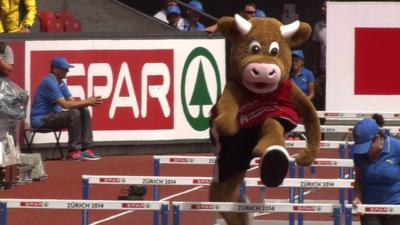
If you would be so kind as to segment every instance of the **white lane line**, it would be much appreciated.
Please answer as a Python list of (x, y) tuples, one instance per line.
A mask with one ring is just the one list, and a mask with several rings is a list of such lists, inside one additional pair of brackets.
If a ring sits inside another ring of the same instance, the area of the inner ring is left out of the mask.
[[(129, 210), (106, 218), (89, 224), (90, 225), (95, 225), (112, 220), (117, 218), (128, 214), (132, 212), (134, 212), (134, 210)], [(198, 186), (193, 188), (192, 188), (182, 192), (180, 192), (176, 194), (168, 196), (162, 199), (159, 200), (161, 201), (165, 201), (178, 196), (195, 191), (200, 189), (204, 187), (205, 186)], [(251, 171), (258, 168), (258, 165), (247, 170), (247, 172)]]
[[(129, 210), (106, 218), (89, 224), (90, 225), (95, 225), (112, 220), (117, 218), (128, 214), (132, 212), (134, 212), (134, 210)], [(181, 192), (178, 193), (173, 195), (168, 196), (162, 199), (159, 200), (161, 201), (165, 201), (178, 196), (194, 191), (195, 191), (205, 186), (198, 186), (193, 188), (192, 188), (188, 190)]]
[(128, 211), (127, 211), (111, 216), (106, 218), (92, 223), (89, 225), (96, 225), (101, 223), (106, 222), (119, 217), (130, 213), (134, 211), (132, 210)]

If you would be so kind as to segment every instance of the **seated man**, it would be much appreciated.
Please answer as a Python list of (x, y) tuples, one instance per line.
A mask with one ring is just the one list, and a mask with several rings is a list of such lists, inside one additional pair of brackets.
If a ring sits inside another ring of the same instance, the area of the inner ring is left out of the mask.
[(31, 126), (35, 128), (60, 129), (67, 128), (69, 137), (68, 143), (69, 151), (69, 159), (78, 160), (96, 160), (101, 158), (94, 154), (90, 147), (93, 142), (91, 119), (87, 106), (99, 106), (102, 102), (101, 97), (92, 97), (82, 100), (77, 100), (72, 97), (68, 87), (64, 81), (69, 70), (73, 66), (68, 63), (64, 57), (54, 57), (51, 62), (50, 73), (42, 80), (37, 89), (34, 97), (31, 112)]

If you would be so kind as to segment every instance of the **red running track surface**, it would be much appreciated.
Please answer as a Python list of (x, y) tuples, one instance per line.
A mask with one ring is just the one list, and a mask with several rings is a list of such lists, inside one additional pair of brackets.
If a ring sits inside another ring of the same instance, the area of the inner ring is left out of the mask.
[[(45, 169), (49, 176), (47, 180), (30, 183), (11, 189), (0, 191), (0, 198), (81, 199), (82, 195), (82, 175), (114, 175), (147, 176), (153, 176), (153, 158), (149, 155), (142, 156), (115, 156), (105, 157), (97, 161), (45, 161)], [(76, 210), (8, 209), (8, 225), (70, 225), (81, 224), (81, 211)], [(206, 165), (161, 165), (161, 176), (199, 176), (208, 177), (212, 176), (212, 166)], [(95, 224), (108, 225), (152, 225), (152, 212), (141, 212), (130, 212), (107, 221)], [(126, 185), (93, 185), (90, 189), (90, 199), (97, 200), (117, 200), (118, 196), (127, 194), (122, 192)], [(186, 212), (181, 215), (181, 225), (198, 225), (211, 224), (218, 217), (214, 214), (209, 212)], [(174, 201), (207, 201), (208, 187), (203, 187), (198, 190), (170, 199)], [(306, 196), (306, 199), (338, 199), (338, 191), (334, 189), (323, 189)], [(89, 222), (93, 223), (124, 212), (111, 210), (103, 211), (95, 211), (89, 213)], [(193, 186), (161, 186), (161, 198), (165, 198), (183, 191), (193, 188)], [(317, 168), (317, 178), (338, 178), (338, 169), (328, 168)], [(288, 188), (283, 188), (267, 189), (266, 197), (271, 198), (288, 198)], [(322, 215), (305, 215), (305, 220), (317, 220), (332, 221), (330, 215), (320, 214)], [(261, 201), (259, 189), (251, 188), (247, 193), (253, 202)], [(270, 214), (256, 219), (271, 219), (288, 220), (288, 214)], [(337, 150), (322, 150), (320, 157), (329, 158), (337, 158)], [(148, 186), (145, 200), (152, 200), (152, 186)], [(247, 173), (249, 177), (257, 177), (258, 170)], [(172, 224), (172, 213), (170, 213), (170, 224)], [(306, 171), (306, 177), (310, 175)]]

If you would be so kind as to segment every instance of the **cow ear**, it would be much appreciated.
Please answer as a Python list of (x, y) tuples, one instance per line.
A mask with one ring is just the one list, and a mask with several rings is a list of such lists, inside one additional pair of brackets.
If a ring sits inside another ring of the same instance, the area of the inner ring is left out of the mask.
[(218, 20), (217, 24), (218, 26), (218, 31), (219, 31), (230, 41), (234, 42), (240, 35), (240, 33), (236, 27), (234, 18), (232, 17), (222, 17)]
[(309, 39), (308, 38), (311, 34), (311, 30), (312, 32), (311, 26), (307, 23), (301, 22), (299, 27), (297, 31), (289, 38), (287, 40), (291, 48), (295, 48), (299, 46)]

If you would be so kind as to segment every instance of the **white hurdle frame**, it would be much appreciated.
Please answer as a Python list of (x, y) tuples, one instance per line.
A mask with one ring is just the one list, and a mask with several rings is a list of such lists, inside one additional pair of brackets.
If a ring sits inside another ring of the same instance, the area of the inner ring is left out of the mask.
[[(5, 225), (7, 224), (7, 214), (8, 208), (25, 209), (57, 209), (80, 210), (136, 210), (145, 211), (149, 210), (153, 211), (156, 210), (161, 211), (162, 217), (162, 225), (168, 225), (168, 214), (169, 202), (165, 201), (122, 201), (100, 200), (85, 200), (63, 199), (0, 199), (0, 208), (1, 212), (0, 217), (1, 217), (0, 224)], [(85, 219), (88, 220), (88, 218), (82, 218), (82, 225)]]
[(201, 211), (224, 212), (242, 212), (253, 213), (272, 212), (295, 213), (332, 213), (334, 216), (333, 225), (339, 225), (340, 223), (341, 206), (338, 204), (303, 204), (281, 203), (239, 203), (217, 202), (172, 202), (173, 206), (173, 225), (180, 225), (180, 211)]
[(390, 215), (394, 215), (392, 214), (400, 215), (400, 205), (392, 205), (372, 204), (359, 204), (355, 209), (352, 204), (346, 204), (346, 219), (345, 224), (348, 225), (352, 225), (352, 214), (369, 214)]
[[(89, 188), (90, 184), (107, 184), (111, 185), (118, 184), (131, 184), (154, 185), (170, 185), (175, 186), (179, 185), (196, 186), (208, 186), (212, 181), (213, 177), (183, 177), (161, 176), (114, 176), (92, 175), (83, 175), (83, 185), (82, 187), (83, 199), (88, 199), (89, 193)], [(317, 179), (285, 178), (281, 186), (279, 187), (297, 187), (302, 188), (306, 187), (313, 188), (311, 187), (328, 188), (352, 188), (354, 181), (350, 179)], [(263, 185), (259, 178), (245, 178), (244, 181), (246, 185), (244, 186), (253, 187), (262, 187)], [(158, 214), (154, 212), (153, 217), (154, 225), (158, 225)], [(158, 201), (160, 196), (153, 196), (153, 200)], [(87, 218), (87, 211), (84, 212)]]

